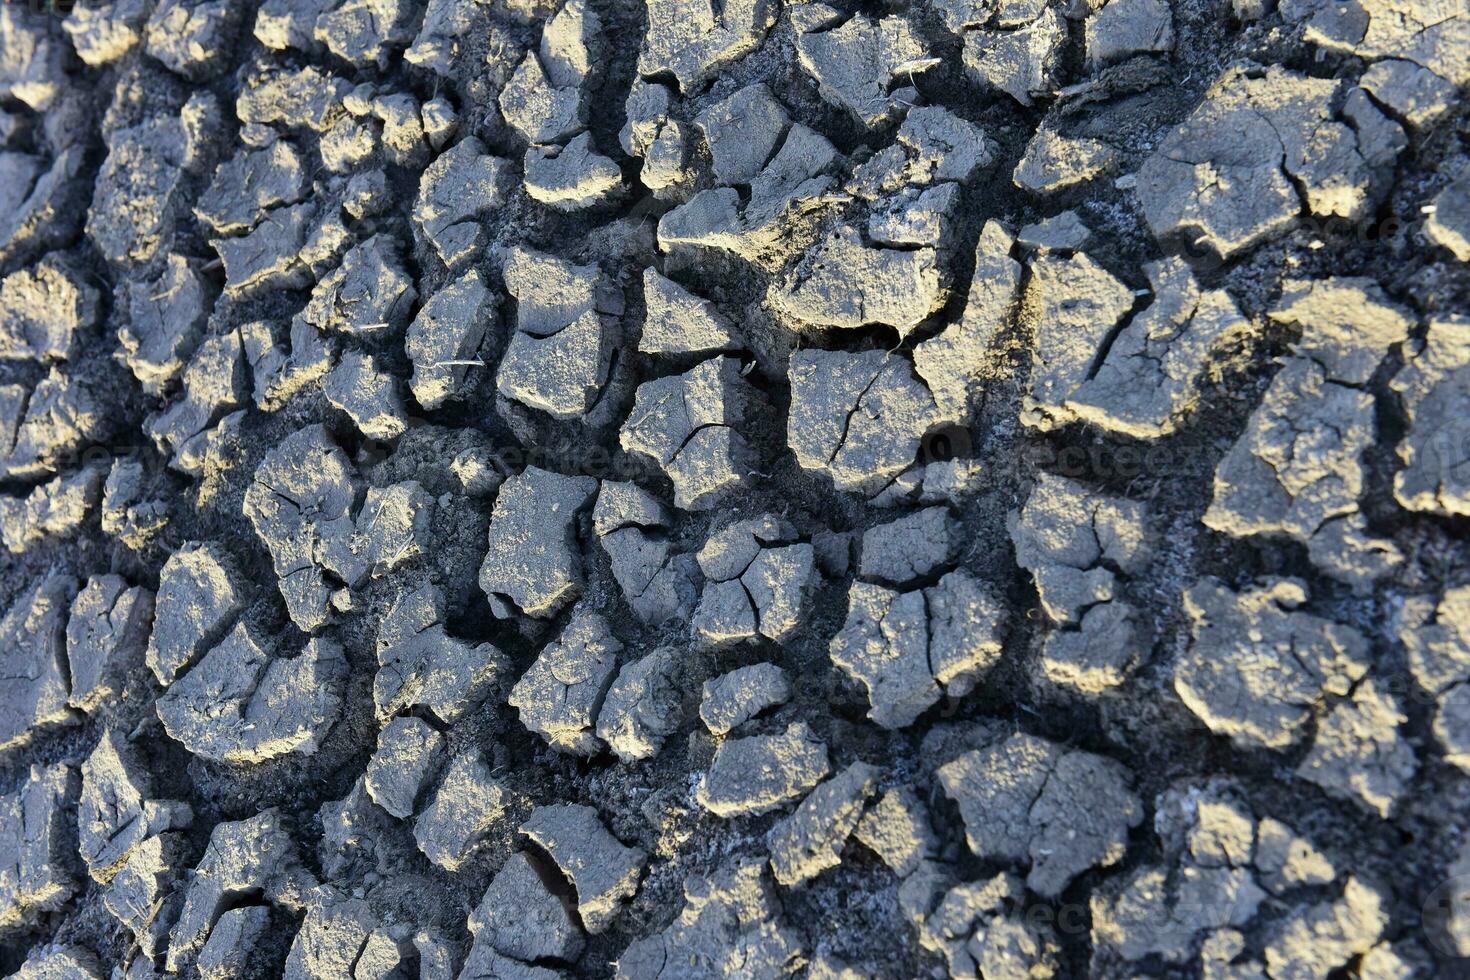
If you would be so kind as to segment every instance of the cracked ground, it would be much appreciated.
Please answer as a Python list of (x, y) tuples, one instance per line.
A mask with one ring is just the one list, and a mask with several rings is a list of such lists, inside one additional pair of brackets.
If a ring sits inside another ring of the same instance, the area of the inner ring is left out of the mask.
[(1402, 980), (1470, 975), (1470, 8), (1454, 0), (34, 0), (0, 5), (0, 976), (535, 980), (606, 978)]

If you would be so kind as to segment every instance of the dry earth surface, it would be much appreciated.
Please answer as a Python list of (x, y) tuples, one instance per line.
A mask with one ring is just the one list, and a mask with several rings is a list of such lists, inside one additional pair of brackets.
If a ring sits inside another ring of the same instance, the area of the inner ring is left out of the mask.
[(38, 0), (0, 4), (0, 972), (31, 978), (880, 978), (1305, 980), (1470, 977), (1470, 543), (1470, 9), (1460, 0), (333, 0)]

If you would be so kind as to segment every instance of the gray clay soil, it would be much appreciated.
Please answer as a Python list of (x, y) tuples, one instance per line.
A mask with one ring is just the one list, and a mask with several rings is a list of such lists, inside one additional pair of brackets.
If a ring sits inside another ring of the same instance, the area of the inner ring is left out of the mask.
[(52, 4), (0, 4), (0, 974), (28, 977), (622, 978), (1402, 978), (1470, 975), (1470, 11), (1463, 0), (502, 0), (141, 0)]

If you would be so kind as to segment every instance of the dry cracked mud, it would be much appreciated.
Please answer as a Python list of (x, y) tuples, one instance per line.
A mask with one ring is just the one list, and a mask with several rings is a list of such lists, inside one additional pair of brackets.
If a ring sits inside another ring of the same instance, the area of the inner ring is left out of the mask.
[(0, 977), (96, 980), (711, 978), (1379, 980), (1470, 976), (1470, 7), (1455, 0), (25, 0), (0, 7)]

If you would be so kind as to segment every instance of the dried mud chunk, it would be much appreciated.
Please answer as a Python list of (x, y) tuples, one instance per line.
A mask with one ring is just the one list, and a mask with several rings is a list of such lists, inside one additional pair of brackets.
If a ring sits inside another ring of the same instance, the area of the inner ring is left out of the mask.
[(83, 167), (85, 148), (78, 144), (62, 150), (50, 163), (39, 157), (22, 153), (0, 152), (0, 261), (7, 261), (48, 248), (64, 245), (79, 223), (80, 209), (73, 206), (75, 199), (84, 193), (79, 177)]
[(1041, 473), (1023, 509), (1009, 521), (1018, 564), (1033, 573), (1044, 611), (1053, 621), (1064, 624), (1077, 622), (1088, 607), (1113, 599), (1117, 579), (1114, 570), (1128, 576), (1144, 568), (1151, 553), (1148, 505), (1122, 498), (1108, 496), (1067, 478)]
[(1267, 971), (1271, 977), (1286, 980), (1322, 980), (1374, 946), (1388, 925), (1389, 917), (1383, 894), (1356, 878), (1349, 878), (1341, 898), (1300, 907), (1275, 929), (1264, 950)]
[(8, 10), (0, 10), (0, 97), (19, 101), (37, 112), (45, 112), (63, 91), (65, 44), (54, 27), (49, 11), (39, 7), (23, 10), (18, 6)]
[(1041, 254), (1030, 263), (1031, 276), (1023, 296), (1024, 315), (1034, 323), (1034, 330), (1030, 387), (1024, 403), (1022, 419), (1026, 424), (1045, 430), (1072, 420), (1065, 403), (1068, 395), (1089, 379), (1117, 324), (1133, 308), (1134, 292), (1085, 254), (1080, 254), (1065, 258), (1050, 254)]
[(970, 77), (983, 88), (1004, 93), (1023, 106), (1031, 106), (1033, 101), (1053, 96), (1061, 66), (1061, 54), (1067, 35), (1065, 23), (1056, 8), (1047, 8), (1026, 23), (1011, 30), (970, 31), (964, 34), (963, 62)]
[(197, 262), (176, 254), (168, 256), (163, 270), (156, 278), (128, 282), (124, 288), (129, 312), (128, 323), (117, 330), (125, 363), (149, 394), (158, 395), (185, 370), (186, 363), (193, 355), (203, 334), (212, 304), (211, 290), (198, 268)]
[(1110, 146), (1095, 139), (1066, 137), (1049, 128), (1041, 128), (1033, 135), (1011, 178), (1016, 186), (1037, 195), (1050, 195), (1090, 182), (1114, 167), (1119, 156)]
[(546, 24), (537, 50), (527, 52), (514, 73), (500, 93), (499, 104), (503, 117), (531, 144), (561, 143), (585, 127), (587, 120), (586, 88), (601, 55), (601, 20), (583, 0), (569, 0)]
[(126, 683), (126, 676), (131, 669), (142, 665), (154, 609), (154, 594), (139, 586), (130, 587), (121, 576), (109, 574), (91, 577), (73, 601), (67, 626), (66, 648), (69, 667), (71, 706), (87, 712), (94, 711), (116, 696)]
[(1047, 980), (1058, 973), (1059, 946), (1050, 927), (1025, 913), (1025, 890), (1020, 880), (1006, 873), (987, 880), (958, 885), (948, 890), (920, 926), (920, 944), (945, 957), (951, 977), (980, 977), (1010, 980)]
[(338, 363), (323, 380), (322, 387), (327, 400), (351, 417), (359, 430), (368, 438), (380, 440), (394, 440), (406, 431), (408, 422), (395, 379), (380, 367), (374, 356), (357, 351), (344, 352)]
[(316, 17), (314, 38), (336, 56), (350, 63), (383, 67), (388, 61), (390, 48), (402, 48), (412, 40), (420, 8), (403, 0), (335, 0)]
[(1470, 39), (1470, 14), (1453, 4), (1437, 5), (1404, 4), (1393, 0), (1363, 0), (1347, 10), (1348, 16), (1333, 4), (1313, 0), (1289, 6), (1290, 19), (1307, 19), (1306, 38), (1315, 44), (1370, 60), (1385, 59), (1378, 64), (1393, 63), (1389, 58), (1417, 66), (1432, 77), (1435, 90), (1451, 90), (1445, 101), (1453, 103), (1453, 89), (1470, 82), (1470, 68), (1463, 54)]
[(652, 0), (648, 5), (646, 33), (638, 61), (638, 73), (646, 78), (671, 73), (685, 92), (690, 91), (719, 68), (740, 58), (759, 47), (776, 16), (776, 6), (769, 0), (732, 0), (723, 4), (708, 0)]
[(901, 878), (906, 878), (918, 869), (922, 862), (935, 856), (939, 846), (926, 807), (914, 792), (905, 786), (888, 791), (864, 811), (853, 832), (856, 839), (875, 853)]
[(767, 709), (786, 703), (792, 695), (791, 685), (785, 671), (775, 664), (763, 663), (739, 668), (704, 683), (699, 713), (702, 720), (712, 733), (719, 736), (728, 735), (744, 723)]
[(1311, 849), (1275, 820), (1258, 822), (1233, 785), (1225, 780), (1171, 787), (1158, 797), (1154, 829), (1161, 840), (1164, 864), (1143, 867), (1092, 895), (1094, 962), (1113, 955), (1131, 963), (1155, 956), (1168, 963), (1188, 963), (1209, 946), (1212, 930), (1246, 927), (1268, 896), (1257, 883), (1258, 876), (1278, 872), (1287, 839), (1301, 844), (1303, 852)]
[(986, 221), (976, 245), (975, 268), (963, 313), (958, 321), (945, 326), (937, 335), (914, 346), (914, 367), (934, 397), (940, 420), (968, 426), (981, 393), (980, 376), (1002, 330), (1010, 323), (1023, 267), (1009, 256), (1015, 242), (1010, 232), (996, 221)]
[(1079, 250), (1091, 240), (1092, 232), (1073, 210), (1068, 210), (1034, 223), (1021, 226), (1016, 235), (1016, 242), (1025, 248), (1045, 252), (1067, 252)]
[(404, 55), (404, 61), (447, 78), (452, 77), (462, 58), (470, 48), (470, 40), (488, 34), (487, 11), (479, 4), (466, 5), (455, 0), (429, 0), (418, 33)]
[(152, 798), (152, 778), (144, 760), (115, 731), (107, 730), (81, 768), (81, 792), (78, 807), (79, 852), (94, 880), (104, 884), (111, 882), (145, 840), (167, 831), (185, 828), (192, 822), (193, 812), (187, 803)]
[(691, 624), (699, 644), (717, 647), (760, 635), (779, 643), (794, 632), (805, 617), (808, 600), (820, 581), (812, 545), (795, 541), (794, 529), (771, 514), (733, 524), (711, 535), (696, 556), (707, 582)]
[(388, 836), (397, 833), (393, 820), (373, 802), (365, 786), (365, 779), (359, 775), (345, 797), (340, 800), (326, 802), (317, 809), (316, 818), (322, 828), (322, 835), (316, 849), (323, 876), (328, 880), (358, 877), (370, 871), (383, 872), (386, 867)]
[(281, 205), (295, 204), (304, 199), (309, 188), (301, 158), (294, 145), (287, 140), (277, 140), (258, 148), (242, 147), (232, 158), (220, 164), (209, 187), (200, 195), (193, 212), (220, 234), (225, 235), (248, 231), (256, 226), (266, 211)]
[(594, 730), (607, 693), (617, 669), (617, 655), (623, 646), (613, 635), (605, 619), (598, 614), (579, 609), (558, 639), (543, 649), (533, 664), (517, 682), (507, 701), (518, 710), (522, 724), (539, 734), (558, 750), (585, 756), (594, 755), (600, 746)]
[(268, 906), (251, 905), (229, 909), (221, 914), (197, 958), (196, 966), (203, 980), (235, 980), (254, 975), (252, 971), (262, 969), (265, 948), (262, 944), (270, 927), (271, 914)]
[(549, 881), (549, 875), (525, 851), (512, 854), (491, 882), (479, 905), (469, 917), (468, 924), (476, 945), (488, 945), (500, 954), (526, 963), (549, 959), (572, 962), (580, 957), (585, 944), (583, 931)]
[(182, 76), (201, 82), (214, 76), (226, 65), (244, 9), (236, 0), (160, 0), (149, 17), (146, 29), (146, 52)]
[(379, 578), (426, 553), (430, 547), (430, 526), (434, 516), (435, 501), (417, 481), (409, 480), (382, 488), (372, 487), (368, 489), (352, 533), (339, 533), (324, 543), (321, 556), (324, 563), (335, 570), (352, 586), (358, 585), (368, 577)]
[(157, 701), (157, 713), (168, 733), (191, 752), (209, 760), (236, 763), (258, 763), (289, 754), (313, 755), (340, 715), (347, 668), (342, 648), (332, 640), (312, 638), (302, 653), (293, 657), (274, 657), (263, 651), (241, 622), (224, 641), (208, 652), (190, 672), (171, 686)]
[(324, 133), (343, 112), (343, 100), (352, 85), (311, 65), (293, 70), (269, 63), (257, 63), (244, 69), (236, 105), (236, 114), (242, 124), (277, 124), (289, 128), (305, 128)]
[(505, 481), (499, 490), (489, 527), (487, 556), (480, 570), (479, 583), (489, 598), (493, 613), (504, 619), (518, 614), (547, 619), (580, 594), (582, 586), (581, 560), (574, 546), (578, 513), (591, 502), (598, 482), (590, 477), (566, 476), (529, 466), (525, 471)]
[(1407, 649), (1409, 668), (1419, 686), (1438, 700), (1433, 712), (1432, 729), (1443, 750), (1446, 760), (1462, 769), (1470, 769), (1470, 708), (1467, 704), (1470, 676), (1470, 587), (1448, 588), (1437, 601), (1424, 597), (1413, 597), (1404, 603), (1398, 634)]
[(103, 487), (101, 510), (101, 526), (104, 533), (114, 536), (126, 546), (135, 551), (142, 550), (168, 523), (168, 505), (160, 499), (145, 499), (153, 488), (144, 484), (148, 477), (143, 462), (135, 458), (120, 457), (114, 460)]
[(926, 577), (954, 560), (958, 547), (959, 524), (951, 516), (948, 509), (942, 506), (928, 508), (890, 522), (876, 526), (863, 533), (859, 574), (865, 578), (902, 586)]
[(777, 734), (727, 739), (720, 744), (709, 770), (701, 779), (695, 792), (698, 802), (717, 816), (726, 819), (769, 812), (802, 797), (830, 774), (830, 766), (826, 745), (815, 737), (804, 723), (798, 722)]
[(100, 980), (103, 976), (100, 963), (90, 951), (78, 946), (41, 946), (34, 949), (14, 975), (15, 980)]
[(339, 267), (320, 280), (301, 315), (307, 322), (325, 333), (339, 332), (354, 334), (402, 327), (417, 296), (412, 277), (402, 268), (397, 241), (387, 235), (378, 234), (348, 250)]
[(1253, 883), (1249, 870), (1235, 867), (1202, 867), (1190, 864), (1184, 866), (1173, 885), (1165, 870), (1149, 866), (1128, 879), (1126, 885), (1113, 901), (1102, 895), (1093, 896), (1093, 946), (1113, 952), (1127, 961), (1136, 961), (1155, 954), (1169, 962), (1185, 962), (1197, 953), (1200, 936), (1218, 928), (1244, 925), (1251, 920), (1265, 894)]
[(784, 106), (774, 97), (764, 82), (757, 82), (740, 89), (704, 110), (694, 121), (704, 135), (711, 154), (713, 171), (720, 185), (747, 184), (762, 171), (784, 138), (790, 121)]
[(1227, 259), (1291, 228), (1304, 206), (1314, 214), (1356, 219), (1370, 207), (1373, 170), (1353, 129), (1332, 119), (1331, 105), (1341, 84), (1335, 80), (1307, 78), (1273, 66), (1258, 78), (1235, 68), (1222, 76), (1186, 122), (1169, 132), (1137, 173), (1137, 192), (1146, 220), (1156, 237), (1183, 235)]
[(109, 412), (104, 412), (94, 391), (88, 384), (53, 368), (36, 383), (25, 402), (24, 416), (19, 421), (10, 452), (0, 460), (0, 476), (13, 479), (33, 479), (51, 476), (74, 459), (86, 445), (106, 439), (112, 427)]
[(695, 598), (693, 579), (695, 559), (688, 554), (673, 554), (667, 531), (670, 519), (662, 504), (635, 484), (615, 481), (603, 481), (593, 515), (594, 528), (611, 563), (613, 575), (634, 613), (644, 622), (655, 625), (673, 619), (687, 620)]
[(252, 231), (242, 236), (210, 241), (225, 268), (225, 294), (237, 295), (266, 286), (298, 288), (309, 282), (308, 270), (303, 262), (303, 254), (313, 233), (317, 213), (315, 204), (304, 203), (269, 211)]
[(1215, 498), (1203, 519), (1209, 527), (1237, 536), (1265, 533), (1283, 533), (1307, 540), (1329, 520), (1357, 512), (1363, 479), (1360, 457), (1373, 440), (1372, 398), (1367, 392), (1333, 382), (1319, 363), (1306, 358), (1291, 358), (1277, 374), (1243, 435), (1220, 464), (1215, 476)]
[(1214, 579), (1204, 579), (1185, 592), (1185, 608), (1192, 621), (1193, 642), (1175, 666), (1174, 688), (1184, 702), (1213, 731), (1244, 745), (1282, 749), (1299, 739), (1302, 729), (1326, 694), (1345, 696), (1366, 673), (1370, 664), (1367, 641), (1353, 629), (1295, 609), (1307, 599), (1305, 588), (1294, 580), (1276, 580), (1250, 592), (1234, 593)]
[(404, 952), (399, 942), (378, 926), (378, 920), (364, 900), (346, 897), (334, 885), (324, 885), (312, 893), (305, 917), (294, 937), (284, 966), (283, 975), (288, 980), (305, 980), (317, 977), (357, 977), (383, 980), (399, 974), (396, 970)]
[(207, 149), (201, 142), (217, 120), (219, 106), (210, 93), (197, 93), (177, 115), (160, 116), (110, 135), (107, 155), (97, 179), (97, 191), (87, 215), (86, 230), (106, 258), (113, 263), (146, 263), (169, 245), (178, 223), (188, 212), (183, 176), (201, 165)]
[(0, 494), (0, 536), (9, 552), (22, 554), (47, 541), (72, 535), (88, 517), (98, 503), (105, 474), (100, 466), (89, 465), (74, 473), (61, 476), (34, 488), (23, 499)]
[(1268, 315), (1275, 321), (1299, 327), (1303, 331), (1293, 350), (1296, 355), (1308, 357), (1320, 364), (1331, 381), (1349, 385), (1366, 386), (1391, 347), (1405, 340), (1414, 324), (1411, 313), (1389, 300), (1375, 280), (1356, 277), (1337, 277), (1319, 280), (1285, 280), (1281, 297)]
[(1462, 262), (1470, 261), (1470, 175), (1452, 183), (1437, 195), (1432, 203), (1433, 210), (1425, 222), (1424, 228), (1426, 236), (1433, 242), (1446, 248)]
[(701, 246), (728, 250), (753, 261), (769, 258), (770, 250), (782, 246), (789, 238), (791, 220), (823, 206), (836, 180), (831, 174), (841, 163), (842, 157), (825, 137), (800, 124), (792, 124), (778, 152), (750, 183), (748, 200), (734, 187), (717, 187), (701, 191), (659, 219), (658, 238), (661, 249), (668, 251), (683, 246)]
[(926, 246), (940, 249), (947, 248), (953, 235), (954, 223), (960, 202), (959, 186), (952, 182), (920, 191), (915, 188), (907, 188), (876, 203), (869, 215), (867, 230), (869, 239), (877, 244), (903, 247)]
[(1155, 439), (1171, 434), (1184, 416), (1194, 408), (1198, 385), (1211, 359), (1227, 346), (1248, 336), (1251, 326), (1224, 290), (1201, 290), (1183, 259), (1172, 257), (1144, 265), (1155, 299), (1118, 333), (1101, 361), (1064, 400), (1068, 413), (1106, 430), (1141, 439)]
[(932, 247), (911, 250), (868, 247), (854, 229), (844, 226), (818, 244), (772, 289), (771, 300), (777, 311), (804, 324), (852, 329), (875, 323), (894, 326), (902, 337), (942, 306), (946, 297), (945, 274)]
[(678, 665), (672, 648), (663, 647), (638, 660), (625, 664), (609, 688), (597, 715), (597, 734), (622, 761), (629, 762), (651, 758), (658, 753), (665, 739), (680, 728), (682, 695), (679, 685)]
[(850, 589), (847, 620), (830, 642), (829, 653), (834, 664), (865, 685), (871, 707), (867, 717), (884, 728), (894, 729), (909, 726), (947, 691), (955, 697), (969, 692), (978, 676), (999, 660), (1003, 607), (967, 572), (959, 569), (944, 576), (935, 586), (903, 593), (865, 582), (855, 582)]
[(765, 548), (777, 546), (792, 541), (797, 537), (795, 529), (784, 519), (768, 513), (759, 517), (735, 522), (711, 534), (698, 552), (699, 563), (706, 577), (715, 582), (729, 581), (740, 576)]
[(856, 827), (868, 800), (876, 788), (878, 773), (877, 768), (862, 762), (856, 762), (814, 789), (791, 814), (775, 825), (768, 837), (772, 870), (777, 883), (787, 887), (803, 882), (841, 863), (841, 850)]
[(618, 959), (616, 976), (621, 980), (651, 980), (676, 975), (694, 980), (716, 980), (729, 975), (733, 956), (738, 958), (739, 968), (749, 976), (779, 978), (797, 974), (804, 961), (801, 935), (785, 923), (777, 894), (767, 874), (764, 858), (737, 859), (707, 877), (690, 876), (684, 883), (685, 904), (678, 918), (661, 932), (632, 942)]
[(652, 268), (646, 268), (643, 275), (646, 314), (638, 346), (639, 351), (652, 354), (688, 354), (735, 350), (739, 347), (731, 326), (712, 304)]
[(557, 143), (582, 130), (586, 124), (586, 108), (579, 78), (566, 85), (556, 85), (535, 52), (528, 52), (500, 94), (498, 102), (503, 117), (525, 139), (533, 145)]
[(314, 32), (317, 19), (335, 0), (264, 0), (257, 11), (252, 33), (266, 48), (282, 52), (290, 48), (315, 53), (316, 43)]
[(453, 724), (483, 700), (508, 670), (508, 662), (496, 647), (488, 643), (474, 644), (448, 635), (445, 624), (445, 597), (439, 587), (428, 584), (402, 592), (382, 618), (377, 637), (378, 671), (374, 679), (373, 697), (379, 722), (385, 722), (397, 712), (425, 708), (446, 725)]
[(414, 832), (419, 848), (429, 860), (448, 871), (457, 871), (470, 857), (475, 848), (487, 837), (495, 824), (504, 818), (512, 799), (512, 793), (496, 779), (478, 750), (472, 750), (453, 759), (427, 805), (416, 817)]
[(1410, 510), (1457, 516), (1470, 516), (1470, 318), (1454, 317), (1431, 321), (1425, 338), (1406, 358), (1407, 362), (1391, 383), (1402, 399), (1410, 425), (1396, 452), (1404, 465), (1394, 477), (1394, 493), (1399, 503)]
[(617, 196), (623, 186), (621, 171), (614, 162), (594, 149), (591, 132), (581, 132), (565, 146), (531, 146), (526, 152), (524, 159), (525, 191), (532, 199), (561, 211), (575, 211), (593, 207), (611, 200)]
[(146, 660), (161, 685), (167, 686), (192, 664), (204, 649), (217, 641), (244, 606), (244, 592), (232, 563), (216, 543), (188, 543), (168, 557), (161, 571), (155, 606), (154, 627), (148, 643)]
[(654, 380), (639, 386), (632, 409), (620, 433), (620, 443), (625, 450), (647, 456), (662, 467), (675, 486), (675, 506), (688, 511), (712, 508), (724, 494), (743, 484), (753, 455), (740, 432), (756, 393), (741, 376), (739, 360), (723, 355), (703, 362), (683, 374)]
[(666, 527), (672, 522), (668, 510), (658, 498), (637, 484), (629, 481), (606, 480), (601, 483), (596, 504), (592, 512), (593, 530), (601, 537), (629, 527)]
[[(625, 104), (627, 120), (619, 134), (619, 143), (629, 156), (642, 158), (639, 181), (659, 199), (677, 200), (688, 195), (696, 177), (689, 167), (692, 133), (686, 123), (670, 116), (672, 94), (667, 86), (639, 78), (634, 81)], [(753, 155), (743, 147), (735, 151), (743, 160)], [(756, 116), (751, 120), (757, 128), (762, 126), (763, 120)], [(720, 153), (727, 157), (733, 149), (727, 144)], [(758, 142), (767, 136), (750, 133), (751, 138)], [(763, 157), (753, 164), (757, 170), (767, 159)], [(784, 127), (772, 138), (779, 140)], [(712, 155), (716, 152), (711, 143)]]
[(857, 352), (802, 350), (791, 355), (789, 369), (791, 400), (787, 430), (788, 443), (802, 468), (827, 473), (839, 491), (875, 494), (916, 461), (923, 436), (935, 420), (936, 410), (932, 394), (915, 376), (908, 360), (880, 350)]
[(144, 430), (160, 448), (174, 456), (174, 466), (179, 466), (191, 440), (215, 425), (222, 416), (244, 405), (249, 395), (246, 363), (240, 331), (232, 331), (220, 336), (209, 337), (198, 346), (183, 374), (183, 396), (146, 420)]
[(1380, 692), (1371, 678), (1357, 685), (1350, 697), (1339, 702), (1320, 720), (1311, 748), (1296, 770), (1297, 775), (1322, 787), (1328, 794), (1355, 802), (1386, 819), (1405, 790), (1418, 765), (1413, 748), (1399, 736), (1398, 727), (1409, 719), (1400, 710), (1398, 700), (1390, 693)]
[(1082, 615), (1076, 630), (1062, 630), (1048, 633), (1044, 642), (1041, 660), (1042, 674), (1050, 681), (1092, 695), (1100, 694), (1123, 683), (1137, 662), (1141, 646), (1136, 636), (1134, 608), (1126, 602), (1113, 601), (1091, 607)]
[(155, 959), (165, 946), (169, 928), (182, 896), (173, 889), (183, 867), (183, 860), (190, 847), (184, 834), (164, 833), (145, 840), (133, 850), (130, 857), (103, 891), (103, 902), (110, 913), (127, 928), (145, 957)]
[(535, 808), (519, 829), (547, 853), (572, 883), (576, 891), (579, 915), (588, 932), (595, 934), (605, 931), (616, 917), (623, 901), (636, 894), (646, 856), (640, 849), (624, 847), (603, 825), (592, 807), (572, 804), (557, 804)]
[(499, 332), (498, 298), (487, 286), (479, 270), (471, 269), (433, 294), (423, 305), (406, 331), (405, 348), (414, 368), (409, 384), (414, 397), (423, 408), (431, 410), (468, 395), (475, 387), (470, 375), (471, 368), (486, 366), (480, 350), (488, 334)]
[(12, 603), (0, 623), (0, 715), (0, 750), (26, 743), (35, 728), (69, 722), (75, 719), (68, 707), (69, 679), (66, 658), (66, 616), (78, 586), (68, 575), (50, 574), (36, 583)]
[(241, 895), (255, 896), (257, 901), (295, 910), (304, 907), (307, 891), (317, 885), (310, 872), (302, 866), (299, 852), (277, 809), (271, 808), (243, 821), (217, 823), (210, 835), (209, 843), (187, 885), (182, 909), (170, 935), (166, 966), (169, 973), (178, 973), (198, 959), (212, 932)]
[(1101, 66), (1139, 54), (1166, 54), (1174, 48), (1173, 16), (1166, 0), (1108, 0), (1101, 9), (1088, 18), (1086, 26), (1086, 59), (1089, 69), (1095, 70)]
[(475, 258), (482, 248), (485, 238), (481, 217), (502, 202), (509, 165), (502, 159), (489, 155), (481, 141), (471, 136), (461, 140), (434, 160), (422, 173), (412, 215), (413, 221), (447, 267), (456, 268)]
[(42, 362), (71, 360), (85, 336), (91, 331), (99, 318), (99, 294), (66, 258), (58, 255), (48, 255), (32, 268), (17, 270), (0, 281), (0, 360), (24, 360)]
[(395, 818), (404, 819), (413, 814), (415, 802), (433, 775), (445, 753), (445, 737), (421, 719), (410, 717), (394, 717), (379, 734), (375, 753), (369, 761), (364, 776), (365, 787), (376, 803)]
[(1467, 918), (1465, 899), (1470, 896), (1470, 844), (1462, 840), (1450, 855), (1450, 860), (1445, 870), (1446, 882), (1441, 893), (1424, 910), (1423, 924), (1432, 940), (1443, 944), (1440, 949), (1457, 956), (1464, 956), (1470, 948), (1470, 918)]
[(1409, 60), (1387, 58), (1371, 65), (1358, 79), (1362, 89), (1371, 94), (1376, 102), (1391, 110), (1396, 118), (1402, 119), (1412, 128), (1423, 132), (1453, 106), (1457, 97), (1457, 86), (1443, 77)]
[(897, 140), (906, 150), (909, 156), (904, 171), (909, 182), (923, 186), (948, 181), (967, 183), (995, 160), (996, 148), (983, 129), (940, 106), (916, 106), (909, 109), (896, 135)]
[(818, 29), (798, 30), (796, 49), (802, 66), (817, 82), (821, 96), (833, 105), (846, 109), (867, 127), (873, 128), (898, 112), (902, 107), (888, 92), (896, 78), (910, 79), (915, 67), (924, 67), (928, 51), (904, 17), (888, 16), (876, 21), (857, 13), (838, 26), (821, 25)]
[[(0, 385), (0, 455), (0, 459), (7, 458), (14, 448), (18, 431), (24, 420), (30, 392), (23, 384)], [(4, 464), (0, 464), (1, 471)]]
[(578, 266), (564, 260), (522, 248), (512, 249), (503, 268), (507, 289), (518, 301), (516, 330), (512, 335), (497, 372), (497, 387), (504, 396), (560, 419), (585, 419), (598, 403), (609, 375), (614, 349), (619, 341), (617, 319), (623, 312), (622, 296), (613, 282), (594, 264)]
[(62, 763), (48, 767), (32, 765), (26, 778), (9, 794), (0, 795), (0, 935), (30, 927), (41, 914), (61, 909), (78, 890), (78, 883), (70, 868), (74, 858), (68, 838), (68, 813), (79, 791), (76, 772)]
[(1386, 574), (1400, 558), (1390, 544), (1374, 551), (1362, 528), (1359, 501), (1364, 485), (1363, 455), (1376, 439), (1373, 395), (1360, 388), (1335, 382), (1317, 360), (1292, 356), (1276, 375), (1243, 434), (1216, 468), (1213, 501), (1201, 519), (1207, 527), (1238, 537), (1265, 534), (1284, 535), (1307, 543), (1314, 562), (1327, 573), (1357, 586)]
[(328, 622), (333, 606), (341, 603), (338, 593), (342, 570), (325, 565), (322, 541), (351, 532), (354, 512), (360, 492), (360, 478), (343, 451), (333, 441), (320, 424), (303, 427), (280, 443), (261, 463), (243, 500), (243, 511), (271, 553), (278, 584), (292, 620), (305, 631), (317, 630)]
[(71, 40), (73, 47), (84, 63), (96, 67), (118, 60), (141, 43), (151, 4), (149, 0), (119, 0), (104, 7), (88, 4), (74, 6), (61, 25)]
[(1129, 788), (1130, 772), (1116, 761), (1079, 750), (1070, 750), (1033, 736), (1018, 733), (985, 748), (973, 750), (937, 770), (941, 784), (960, 809), (971, 850), (980, 857), (1031, 866), (1026, 886), (1044, 897), (1056, 897), (1077, 874), (1094, 867), (1107, 867), (1120, 861), (1126, 849), (1128, 831), (1143, 820), (1142, 806)]

